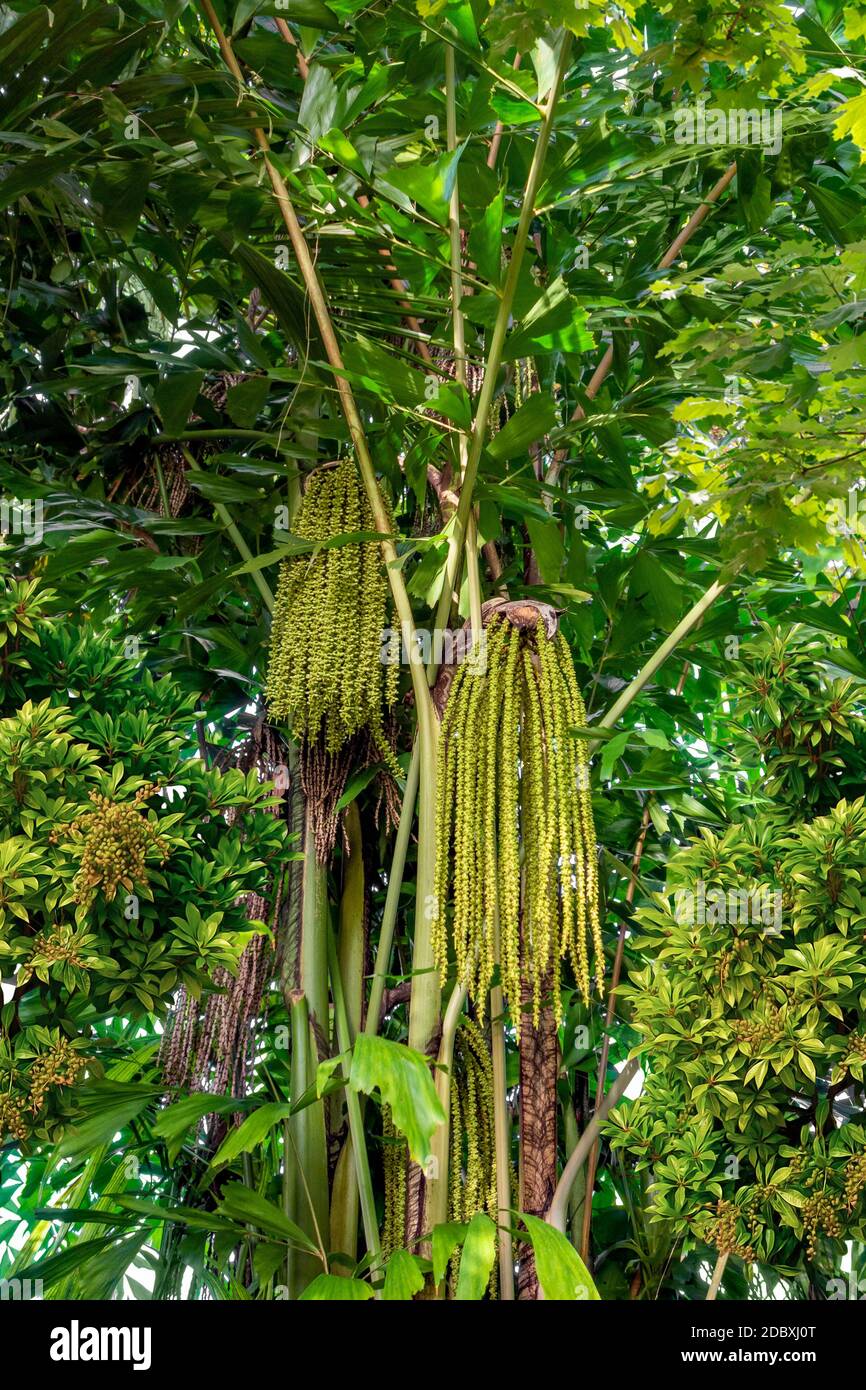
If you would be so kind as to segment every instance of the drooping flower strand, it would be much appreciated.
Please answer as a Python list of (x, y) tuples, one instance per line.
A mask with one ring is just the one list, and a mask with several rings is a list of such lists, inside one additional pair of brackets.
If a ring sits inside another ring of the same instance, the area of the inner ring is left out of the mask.
[(495, 616), (486, 629), (486, 664), (464, 661), (453, 680), (441, 727), (438, 796), (435, 952), (443, 977), (448, 967), (448, 900), (455, 965), (482, 1019), (494, 970), (495, 927), (499, 922), (501, 980), (512, 1007), (519, 1003), (523, 981), (531, 998), (533, 1021), (536, 1026), (544, 997), (550, 991), (560, 1015), (561, 958), (568, 956), (586, 1002), (591, 990), (590, 941), (600, 990), (603, 964), (595, 838), (586, 746), (571, 730), (587, 721), (569, 649), (560, 632), (550, 638), (542, 620), (533, 627), (517, 626), (508, 617)]
[[(483, 1031), (471, 1018), (463, 1017), (456, 1034), (450, 1095), (449, 1221), (468, 1222), (478, 1213), (484, 1212), (496, 1223), (498, 1215), (495, 1156), (494, 1090), (492, 1061)], [(496, 1296), (497, 1272), (494, 1265), (489, 1286), (491, 1296)], [(452, 1262), (451, 1281), (452, 1293), (456, 1282), (458, 1260)]]
[(396, 1250), (404, 1247), (407, 1198), (408, 1145), (393, 1123), (390, 1107), (382, 1105), (382, 1152), (384, 1187), (384, 1219), (381, 1234), (382, 1255), (387, 1259)]

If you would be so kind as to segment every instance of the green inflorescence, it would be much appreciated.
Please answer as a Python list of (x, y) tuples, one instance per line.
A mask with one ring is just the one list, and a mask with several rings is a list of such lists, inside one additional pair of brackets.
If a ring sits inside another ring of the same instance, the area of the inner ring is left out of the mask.
[(407, 1177), (408, 1145), (393, 1123), (390, 1107), (382, 1106), (384, 1201), (384, 1219), (381, 1234), (382, 1254), (386, 1258), (404, 1246), (407, 1199)]
[[(387, 620), (388, 586), (377, 541), (352, 540), (335, 545), (316, 545), (312, 552), (286, 560), (281, 567), (274, 611), (266, 692), (271, 717), (286, 721), (295, 734), (311, 745), (322, 743), (326, 752), (334, 753), (359, 731), (369, 730), (382, 756), (391, 765), (394, 760), (383, 730), (384, 709), (396, 700), (399, 669), (396, 663), (382, 663), (382, 636)], [(310, 476), (295, 524), (296, 535), (315, 544), (376, 531), (373, 515), (353, 461), (347, 457), (336, 466), (317, 469)]]
[(518, 1032), (522, 984), (531, 996), (533, 1024), (537, 1026), (544, 996), (550, 992), (560, 1016), (561, 960), (568, 955), (585, 1001), (591, 992), (590, 940), (600, 989), (603, 972), (596, 851), (586, 744), (569, 731), (587, 722), (568, 646), (560, 633), (550, 640), (541, 619), (534, 630), (517, 628), (508, 619), (494, 618), (486, 629), (485, 664), (471, 658), (460, 665), (452, 685), (441, 728), (438, 783), (435, 953), (444, 980), (448, 965), (447, 902), (451, 903), (452, 938), (458, 976), (465, 981), (482, 1018), (494, 970), (498, 927), (502, 987), (514, 1010)]
[[(478, 1213), (486, 1213), (495, 1224), (498, 1219), (495, 1154), (494, 1087), (492, 1063), (484, 1033), (476, 1022), (464, 1016), (456, 1033), (450, 1101), (449, 1219), (455, 1222), (469, 1222)], [(491, 1295), (495, 1294), (498, 1274), (494, 1265), (490, 1282)], [(452, 1271), (452, 1286), (456, 1279), (457, 1263), (455, 1259)]]

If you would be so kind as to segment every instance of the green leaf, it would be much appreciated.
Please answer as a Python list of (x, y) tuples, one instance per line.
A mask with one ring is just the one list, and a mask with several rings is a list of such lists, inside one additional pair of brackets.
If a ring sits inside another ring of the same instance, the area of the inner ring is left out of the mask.
[(379, 1037), (359, 1033), (354, 1045), (349, 1082), (354, 1090), (369, 1095), (378, 1090), (384, 1103), (390, 1107), (393, 1123), (407, 1140), (411, 1159), (423, 1167), (430, 1154), (430, 1145), (433, 1133), (447, 1118), (437, 1095), (427, 1058), (404, 1045)]
[(654, 555), (642, 550), (637, 555), (631, 569), (629, 585), (629, 596), (637, 603), (644, 603), (664, 628), (669, 629), (674, 627), (679, 618), (682, 606), (682, 593), (680, 587), (670, 576), (668, 572)]
[(475, 1215), (470, 1222), (466, 1234), (461, 1255), (456, 1295), (457, 1301), (480, 1300), (486, 1291), (496, 1257), (497, 1241), (496, 1226), (484, 1212)]
[(521, 1219), (525, 1226), (534, 1251), (537, 1275), (546, 1300), (557, 1301), (600, 1300), (600, 1295), (580, 1256), (565, 1236), (551, 1225), (538, 1218), (522, 1214)]
[(106, 1256), (116, 1246), (118, 1238), (115, 1234), (107, 1237), (86, 1240), (76, 1244), (58, 1254), (35, 1262), (17, 1273), (16, 1277), (22, 1280), (41, 1280), (44, 1288), (49, 1289), (79, 1269), (89, 1261)]
[(417, 1257), (404, 1250), (396, 1250), (388, 1261), (382, 1295), (383, 1301), (410, 1301), (424, 1286), (424, 1276), (421, 1270), (421, 1262)]
[(275, 1126), (293, 1113), (293, 1108), (290, 1104), (270, 1103), (261, 1106), (255, 1110), (238, 1126), (232, 1128), (212, 1160), (207, 1171), (206, 1180), (219, 1168), (230, 1162), (240, 1154), (250, 1152), (258, 1147)]
[(269, 379), (264, 376), (254, 376), (246, 379), (231, 387), (227, 393), (225, 410), (232, 422), (240, 428), (252, 429), (264, 407), (269, 391)]
[(300, 1295), (300, 1301), (364, 1301), (374, 1298), (374, 1292), (370, 1284), (356, 1279), (323, 1273), (317, 1276)]
[(431, 1242), (432, 1248), (433, 1280), (438, 1285), (444, 1277), (450, 1260), (455, 1249), (463, 1242), (469, 1223), (455, 1222), (437, 1224), (433, 1229)]
[(487, 447), (487, 454), (496, 461), (508, 460), (526, 452), (530, 445), (542, 439), (557, 423), (557, 409), (553, 398), (544, 392), (536, 392), (513, 414), (502, 430), (491, 439)]
[(512, 361), (520, 357), (556, 350), (571, 353), (582, 353), (593, 347), (596, 340), (587, 328), (587, 314), (559, 277), (548, 287), (524, 316), (522, 324), (507, 337), (503, 357), (503, 361)]
[(377, 185), (387, 191), (389, 186), (403, 193), (420, 206), (444, 227), (448, 221), (448, 206), (458, 169), (460, 159), (465, 147), (464, 143), (453, 151), (445, 152), (435, 159), (425, 157), (412, 163), (390, 168), (385, 176), (377, 180)]
[(156, 388), (154, 392), (154, 401), (163, 423), (166, 433), (170, 435), (181, 435), (186, 428), (205, 375), (203, 370), (182, 370), (170, 372)]
[(497, 194), (484, 211), (483, 215), (471, 231), (468, 241), (469, 255), (476, 264), (481, 275), (493, 285), (499, 286), (502, 270), (503, 240), (502, 235), (505, 194), (504, 188), (500, 188)]
[(615, 765), (627, 746), (630, 736), (628, 731), (614, 735), (606, 742), (602, 754), (600, 769), (600, 775), (603, 782), (610, 778)]
[(86, 1157), (101, 1145), (108, 1143), (133, 1120), (139, 1117), (142, 1113), (156, 1099), (149, 1087), (145, 1094), (136, 1093), (121, 1099), (116, 1099), (86, 1120), (68, 1130), (58, 1147), (59, 1156), (78, 1161)]
[(232, 1220), (251, 1224), (260, 1229), (294, 1243), (313, 1253), (319, 1254), (317, 1248), (301, 1229), (282, 1212), (280, 1208), (240, 1182), (234, 1182), (226, 1185), (222, 1190), (219, 1212)]
[(544, 524), (529, 517), (526, 524), (531, 544), (537, 561), (540, 575), (544, 583), (555, 584), (560, 577), (565, 554), (563, 541), (559, 528), (553, 519)]
[(167, 1107), (157, 1118), (152, 1128), (154, 1135), (165, 1140), (170, 1162), (174, 1163), (183, 1145), (183, 1141), (191, 1127), (199, 1122), (205, 1115), (236, 1111), (240, 1108), (237, 1098), (229, 1096), (218, 1096), (206, 1093), (193, 1093)]
[[(313, 28), (339, 29), (342, 22), (338, 15), (320, 0), (280, 0), (279, 17)], [(268, 0), (268, 3), (261, 7), (269, 11), (273, 9), (273, 0)]]
[(91, 186), (92, 197), (101, 205), (103, 219), (107, 225), (117, 231), (125, 242), (131, 241), (142, 214), (152, 174), (150, 162), (143, 159), (125, 159), (101, 164)]

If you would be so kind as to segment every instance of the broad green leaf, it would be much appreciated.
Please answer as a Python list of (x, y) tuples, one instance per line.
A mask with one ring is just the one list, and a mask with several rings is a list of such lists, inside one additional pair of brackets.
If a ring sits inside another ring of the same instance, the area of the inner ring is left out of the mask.
[(151, 1090), (144, 1094), (135, 1093), (125, 1098), (117, 1098), (87, 1119), (69, 1129), (61, 1140), (59, 1151), (62, 1156), (72, 1160), (84, 1158), (103, 1143), (109, 1143), (133, 1120), (138, 1118), (148, 1106), (154, 1103), (155, 1097)]
[(541, 578), (545, 583), (555, 584), (560, 576), (564, 559), (564, 545), (558, 525), (552, 517), (546, 524), (531, 518), (526, 523), (532, 548), (536, 558)]
[(364, 1301), (374, 1298), (374, 1292), (370, 1284), (352, 1278), (323, 1273), (317, 1276), (300, 1295), (301, 1301)]
[(204, 380), (204, 372), (200, 370), (180, 370), (169, 373), (154, 391), (154, 399), (156, 407), (162, 419), (166, 434), (180, 436), (186, 427), (201, 386)]
[(252, 1151), (260, 1145), (274, 1127), (293, 1113), (293, 1108), (290, 1104), (270, 1103), (261, 1106), (255, 1110), (238, 1126), (232, 1127), (210, 1164), (206, 1177), (210, 1177), (219, 1168), (230, 1162), (240, 1154)]
[(130, 241), (141, 217), (153, 170), (147, 159), (126, 159), (104, 163), (99, 169), (91, 187), (93, 198), (101, 205), (102, 215), (107, 225), (115, 229), (126, 242)]
[(599, 1300), (600, 1296), (591, 1277), (579, 1255), (570, 1242), (562, 1233), (541, 1219), (523, 1214), (521, 1219), (525, 1226), (534, 1251), (537, 1275), (546, 1300), (561, 1301)]
[(469, 1224), (463, 1244), (460, 1262), (456, 1295), (457, 1300), (480, 1300), (486, 1291), (497, 1253), (497, 1228), (485, 1213), (476, 1213)]
[(226, 412), (231, 420), (240, 428), (253, 428), (267, 400), (269, 389), (268, 377), (263, 376), (251, 376), (229, 388), (226, 399)]
[(436, 1092), (428, 1061), (424, 1056), (402, 1044), (368, 1034), (359, 1034), (355, 1041), (349, 1080), (353, 1089), (368, 1095), (378, 1090), (384, 1103), (389, 1105), (394, 1125), (407, 1139), (411, 1160), (423, 1166), (430, 1153), (430, 1144), (433, 1133), (447, 1118)]
[(240, 1109), (238, 1098), (227, 1096), (218, 1096), (205, 1093), (196, 1093), (184, 1097), (167, 1107), (157, 1118), (152, 1128), (153, 1134), (165, 1140), (170, 1161), (174, 1163), (183, 1145), (184, 1139), (191, 1127), (199, 1122), (205, 1115), (213, 1113), (226, 1113)]
[(238, 1182), (227, 1183), (222, 1190), (219, 1212), (233, 1220), (251, 1224), (262, 1230), (296, 1244), (312, 1252), (318, 1253), (317, 1248), (299, 1227), (284, 1214), (281, 1209), (253, 1190)]
[(536, 392), (513, 414), (502, 430), (491, 439), (487, 446), (487, 455), (496, 460), (507, 460), (526, 453), (530, 445), (542, 439), (557, 422), (556, 404), (550, 396), (542, 392)]
[(463, 1242), (469, 1223), (455, 1222), (438, 1224), (433, 1228), (431, 1241), (434, 1284), (439, 1284), (444, 1277), (450, 1260), (455, 1250)]
[(468, 244), (469, 254), (475, 262), (481, 275), (494, 286), (498, 286), (501, 280), (503, 251), (503, 240), (502, 236), (505, 190), (503, 186), (485, 210), (483, 215), (473, 228), (470, 234)]
[(387, 1265), (382, 1295), (383, 1301), (410, 1301), (424, 1286), (424, 1277), (421, 1271), (419, 1258), (404, 1250), (397, 1250), (391, 1256)]

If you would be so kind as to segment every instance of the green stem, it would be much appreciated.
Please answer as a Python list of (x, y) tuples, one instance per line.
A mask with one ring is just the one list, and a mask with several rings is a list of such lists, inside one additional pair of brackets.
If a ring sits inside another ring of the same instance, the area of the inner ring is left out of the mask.
[[(348, 1064), (343, 1064), (347, 1082), (346, 1097), (352, 1151), (354, 1156), (362, 1219), (367, 1249), (371, 1264), (371, 1274), (375, 1275), (383, 1266), (372, 1181), (364, 1132), (363, 1119), (358, 1095), (348, 1083)], [(342, 1053), (349, 1053), (353, 1042), (345, 1001), (334, 933), (328, 932), (328, 951), (338, 1045)]]
[[(365, 940), (365, 884), (361, 822), (356, 800), (346, 808), (344, 823), (349, 852), (344, 862), (338, 946), (338, 959), (343, 995), (345, 1001), (351, 1046), (360, 1029), (363, 1005)], [(331, 1243), (333, 1248), (357, 1261), (359, 1197), (355, 1168), (352, 1162), (351, 1142), (348, 1138), (341, 1148), (334, 1175), (331, 1198)]]
[[(327, 1166), (325, 1146), (324, 1111), (322, 1102), (318, 1101), (301, 1109), (290, 1118), (288, 1134), (289, 1146), (283, 1161), (293, 1169), (284, 1182), (284, 1195), (294, 1203), (290, 1216), (317, 1245), (322, 1245), (321, 1233), (328, 1214)], [(309, 1013), (306, 998), (300, 993), (290, 1004), (291, 1040), (291, 1100), (297, 1105), (315, 1083), (316, 1070), (310, 1044)], [(295, 1301), (307, 1286), (323, 1269), (318, 1257), (291, 1247), (287, 1256), (289, 1297)]]
[[(309, 808), (306, 813), (298, 974), (299, 989), (289, 989), (287, 999), (292, 1025), (292, 1099), (294, 1104), (315, 1085), (318, 1061), (317, 1034), (327, 1043), (329, 1014), (328, 973), (328, 908), (326, 868), (317, 861), (314, 833)], [(317, 1100), (293, 1115), (291, 1132), (298, 1169), (295, 1179), (295, 1221), (326, 1251), (329, 1247), (329, 1194), (326, 1131), (324, 1101)], [(314, 1259), (299, 1253), (291, 1262), (290, 1296), (295, 1299), (313, 1276), (320, 1271)]]
[(459, 561), (468, 531), (473, 501), (473, 493), (512, 311), (534, 211), (535, 201), (552, 132), (556, 109), (571, 50), (571, 34), (563, 31), (558, 60), (532, 159), (523, 196), (520, 216), (485, 365), (483, 380), (474, 419), (469, 451), (454, 524), (453, 554), (437, 609), (436, 626), (440, 629), (446, 625)]
[(395, 841), (390, 870), (364, 1030), (368, 1035), (375, 1036), (379, 1030), (382, 1004), (390, 963), (406, 858), (414, 816), (419, 783), (419, 756), (416, 744), (413, 749), (405, 786), (400, 818)]
[[(705, 614), (715, 601), (729, 586), (730, 580), (724, 583), (716, 580), (694, 605), (641, 669), (632, 681), (622, 692), (603, 719), (602, 726), (607, 729), (614, 728), (634, 700), (674, 651), (680, 642), (699, 625)], [(600, 740), (596, 739), (590, 744), (593, 751), (598, 745)]]
[(597, 1106), (595, 1112), (564, 1167), (545, 1220), (565, 1235), (569, 1197), (576, 1177), (591, 1152), (599, 1133), (601, 1124), (611, 1109), (618, 1103), (639, 1067), (638, 1059), (634, 1058), (625, 1064), (610, 1089)]
[[(214, 510), (231, 538), (243, 560), (246, 562), (254, 560), (253, 554), (224, 504), (217, 502), (213, 502)], [(269, 586), (259, 571), (253, 570), (250, 577), (258, 590), (269, 613), (272, 614), (274, 609), (274, 596)], [(195, 469), (198, 465), (188, 449), (182, 445), (182, 452), (188, 463)]]
[(430, 1229), (447, 1221), (448, 1217), (448, 1162), (450, 1138), (450, 1087), (456, 1031), (467, 996), (467, 985), (458, 983), (454, 986), (444, 1017), (435, 1077), (436, 1089), (447, 1119), (434, 1131), (431, 1142), (432, 1160), (426, 1186), (428, 1225)]

